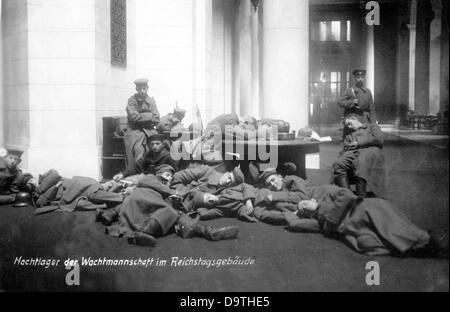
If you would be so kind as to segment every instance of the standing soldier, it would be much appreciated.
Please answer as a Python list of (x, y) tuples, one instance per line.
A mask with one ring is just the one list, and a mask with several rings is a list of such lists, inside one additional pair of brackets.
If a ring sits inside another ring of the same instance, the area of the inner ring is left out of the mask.
[(141, 78), (134, 81), (137, 93), (132, 96), (128, 99), (128, 103), (126, 109), (128, 121), (128, 129), (125, 133), (124, 138), (126, 153), (127, 166), (133, 166), (137, 160), (143, 157), (148, 150), (147, 145), (147, 138), (156, 132), (155, 127), (160, 121), (160, 115), (154, 99), (154, 98), (147, 95), (148, 88), (148, 79), (144, 78)]
[[(363, 116), (365, 120), (369, 123), (376, 123), (376, 117), (375, 108), (371, 91), (364, 85), (365, 83), (366, 70), (361, 69), (357, 69), (352, 72), (354, 77), (355, 82), (354, 86), (346, 90), (339, 101), (339, 105), (344, 108), (344, 118), (350, 115), (356, 115)], [(347, 129), (344, 124), (344, 137), (346, 128)]]

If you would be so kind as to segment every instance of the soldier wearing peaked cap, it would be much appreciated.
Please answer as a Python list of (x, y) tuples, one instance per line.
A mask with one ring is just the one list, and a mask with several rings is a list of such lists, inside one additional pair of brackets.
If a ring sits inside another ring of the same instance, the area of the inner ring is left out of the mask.
[(124, 139), (126, 154), (127, 165), (133, 166), (148, 150), (147, 143), (147, 138), (151, 135), (156, 132), (155, 128), (158, 124), (160, 120), (160, 115), (154, 98), (149, 96), (147, 93), (149, 88), (148, 85), (148, 79), (144, 78), (139, 78), (134, 81), (137, 93), (129, 98), (126, 109), (128, 121), (128, 130), (125, 132)]
[(354, 114), (362, 116), (370, 123), (376, 122), (376, 116), (374, 103), (372, 94), (370, 89), (365, 86), (365, 82), (366, 70), (362, 69), (355, 69), (352, 73), (354, 77), (355, 85), (347, 89), (341, 97), (339, 104), (344, 110), (344, 118), (349, 115), (354, 115)]

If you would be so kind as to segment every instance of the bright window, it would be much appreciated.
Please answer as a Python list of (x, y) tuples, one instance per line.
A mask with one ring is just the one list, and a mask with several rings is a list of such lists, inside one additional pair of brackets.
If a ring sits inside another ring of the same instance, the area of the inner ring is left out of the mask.
[(349, 20), (347, 20), (347, 30), (346, 39), (347, 41), (351, 41), (351, 21)]
[(340, 21), (331, 21), (331, 36), (330, 40), (333, 41), (340, 41), (341, 23)]
[(327, 41), (327, 28), (328, 22), (326, 21), (321, 21), (320, 23), (319, 30), (320, 36), (319, 40), (322, 41)]

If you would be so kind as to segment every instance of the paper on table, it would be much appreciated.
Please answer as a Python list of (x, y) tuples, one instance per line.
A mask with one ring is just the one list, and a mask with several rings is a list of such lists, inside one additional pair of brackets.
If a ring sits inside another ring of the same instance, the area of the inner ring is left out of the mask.
[(312, 138), (321, 142), (333, 141), (332, 140), (330, 136), (323, 137), (321, 137), (314, 131), (312, 131), (311, 135), (311, 139)]

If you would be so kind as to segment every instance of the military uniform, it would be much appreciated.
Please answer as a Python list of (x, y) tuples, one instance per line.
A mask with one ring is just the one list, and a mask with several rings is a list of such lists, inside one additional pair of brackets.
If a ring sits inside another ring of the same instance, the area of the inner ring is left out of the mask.
[[(344, 110), (342, 121), (343, 125), (343, 138), (352, 131), (350, 130), (345, 123), (345, 118), (352, 115), (355, 115), (366, 123), (376, 123), (376, 115), (374, 103), (373, 98), (371, 91), (367, 87), (363, 86), (358, 86), (356, 85), (347, 89), (341, 97), (338, 103)], [(366, 76), (366, 71), (361, 69), (357, 69), (353, 71), (353, 76)], [(357, 103), (354, 102), (357, 100)]]
[[(148, 175), (139, 182), (138, 187), (131, 195), (127, 197), (119, 208), (119, 223), (108, 228), (106, 233), (118, 237), (125, 236), (131, 244), (146, 245), (152, 246), (156, 243), (155, 238), (166, 235), (174, 230), (178, 227), (180, 236), (187, 238), (191, 236), (195, 233), (208, 239), (214, 240), (236, 238), (238, 229), (234, 227), (230, 227), (218, 229), (197, 224), (197, 221), (188, 217), (174, 208), (168, 196), (178, 194), (176, 190), (164, 184), (155, 176)], [(187, 205), (194, 204), (189, 196), (183, 196)], [(191, 229), (184, 228), (188, 225), (191, 226)]]
[(184, 118), (186, 113), (186, 110), (182, 109), (177, 106), (174, 110), (173, 113), (170, 113), (162, 117), (161, 118), (159, 123), (156, 129), (160, 132), (165, 132), (170, 131), (173, 129), (183, 129), (181, 122)]
[(126, 153), (127, 165), (133, 165), (138, 159), (142, 158), (147, 150), (147, 138), (156, 132), (155, 127), (160, 121), (160, 115), (155, 101), (153, 97), (148, 96), (144, 99), (139, 98), (136, 94), (129, 98), (126, 109), (128, 121), (128, 129), (125, 133), (124, 137), (124, 141)]
[[(372, 94), (369, 88), (363, 87), (358, 87), (354, 86), (354, 87), (347, 89), (341, 97), (339, 105), (344, 108), (344, 117), (355, 114), (360, 116), (364, 116), (365, 120), (371, 123), (376, 122), (376, 115), (374, 103)], [(356, 98), (358, 100), (358, 104), (353, 103)]]
[(20, 191), (27, 191), (26, 186), (27, 181), (33, 177), (29, 174), (23, 174), (20, 169), (9, 169), (6, 165), (4, 159), (0, 156), (0, 204), (5, 204), (13, 202), (14, 198), (10, 194), (17, 193)]
[[(260, 221), (275, 225), (285, 225), (286, 223), (284, 212), (292, 211), (296, 211), (298, 202), (308, 197), (307, 193), (310, 183), (297, 176), (285, 176), (283, 179), (283, 185), (281, 191), (271, 191), (264, 188), (257, 191), (255, 202), (254, 216)], [(272, 199), (270, 203), (265, 202), (265, 198), (270, 194), (272, 195)]]
[[(344, 146), (338, 158), (333, 164), (333, 175), (335, 182), (342, 177), (359, 178), (364, 180), (367, 184), (367, 189), (373, 192), (379, 197), (383, 195), (385, 191), (385, 171), (384, 156), (382, 151), (383, 143), (383, 135), (378, 125), (374, 123), (364, 125), (363, 127), (355, 131), (348, 133), (344, 139)], [(358, 147), (352, 151), (347, 149), (348, 144), (355, 141), (358, 142)]]
[(217, 169), (207, 165), (199, 165), (193, 168), (188, 168), (178, 172), (174, 174), (172, 183), (173, 185), (180, 184), (188, 185), (189, 184), (193, 184), (193, 186), (197, 186), (201, 184), (207, 184), (214, 188), (218, 185), (219, 181), (222, 176), (226, 171), (224, 170), (215, 170)]
[(200, 215), (200, 219), (205, 220), (217, 219), (222, 217), (235, 218), (245, 221), (256, 222), (257, 220), (246, 214), (246, 203), (249, 199), (253, 204), (255, 201), (256, 190), (253, 186), (245, 183), (243, 183), (236, 186), (218, 189), (214, 194), (220, 198), (217, 204), (214, 208), (207, 208), (201, 207), (196, 209)]
[(336, 238), (344, 242), (358, 252), (374, 256), (387, 255), (395, 253), (404, 254), (409, 251), (425, 248), (430, 242), (430, 236), (428, 232), (419, 228), (389, 202), (379, 198), (363, 198), (355, 196), (350, 190), (332, 185), (327, 185), (310, 188), (308, 197), (316, 199), (318, 203), (316, 211), (310, 216), (300, 211), (296, 214), (290, 213), (285, 213), (288, 226), (288, 230), (296, 232), (320, 232), (327, 236)]
[(155, 174), (155, 169), (159, 166), (165, 164), (172, 166), (176, 171), (178, 166), (176, 162), (172, 158), (169, 151), (164, 147), (159, 153), (154, 153), (150, 151), (145, 154), (144, 157), (138, 160), (132, 165), (127, 166), (126, 170), (123, 172), (123, 176), (126, 177), (134, 175), (141, 173), (148, 174)]

